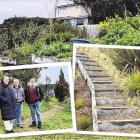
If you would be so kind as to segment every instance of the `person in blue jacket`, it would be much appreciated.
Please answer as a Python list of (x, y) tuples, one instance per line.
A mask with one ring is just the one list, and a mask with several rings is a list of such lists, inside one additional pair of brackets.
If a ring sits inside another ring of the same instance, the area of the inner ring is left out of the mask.
[(2, 79), (0, 89), (0, 107), (2, 119), (4, 123), (4, 127), (7, 133), (12, 132), (13, 132), (13, 120), (16, 119), (16, 100), (13, 88), (9, 86), (9, 78), (8, 76), (4, 76)]

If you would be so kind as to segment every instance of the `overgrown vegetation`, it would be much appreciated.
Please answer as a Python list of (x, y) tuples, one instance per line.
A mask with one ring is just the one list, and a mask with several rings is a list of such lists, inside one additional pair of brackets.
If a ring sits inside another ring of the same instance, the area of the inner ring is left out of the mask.
[(70, 59), (70, 58), (72, 54), (72, 45), (70, 42), (71, 38), (80, 37), (84, 36), (84, 34), (82, 30), (77, 29), (77, 28), (63, 22), (63, 20), (53, 20), (51, 25), (50, 23), (49, 25), (48, 19), (42, 18), (15, 18), (17, 17), (6, 20), (1, 26), (0, 31), (0, 49), (3, 55), (5, 56), (9, 56), (13, 58), (17, 58), (26, 57), (26, 59), (34, 53), (35, 54), (40, 57), (45, 56), (54, 56), (59, 58), (63, 58)]
[(139, 71), (140, 69), (140, 52), (139, 50), (129, 49), (100, 49), (101, 51), (102, 52), (109, 56), (112, 60), (113, 64), (115, 65), (118, 70), (126, 74), (130, 74), (136, 71)]
[(98, 39), (95, 39), (95, 43), (96, 41), (102, 44), (109, 44), (122, 45), (126, 45), (139, 46), (140, 44), (139, 32), (140, 30), (140, 15), (135, 16), (131, 16), (127, 14), (124, 19), (117, 16), (114, 18), (109, 18), (105, 21), (101, 22), (100, 23), (98, 27), (101, 31), (100, 35)]

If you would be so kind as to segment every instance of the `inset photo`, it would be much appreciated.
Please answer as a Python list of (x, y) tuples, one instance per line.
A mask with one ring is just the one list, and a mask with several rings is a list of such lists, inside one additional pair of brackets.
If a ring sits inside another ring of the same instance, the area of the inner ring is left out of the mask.
[(1, 112), (0, 119), (0, 133), (2, 134), (27, 132), (38, 131), (62, 130), (68, 131), (73, 130), (73, 125), (74, 121), (72, 118), (72, 106), (71, 102), (73, 98), (72, 92), (73, 84), (71, 68), (71, 62), (66, 62), (64, 63), (50, 63), (29, 65), (25, 65), (5, 67), (0, 67), (0, 77), (1, 81), (0, 88), (0, 108)]
[(78, 130), (91, 130), (95, 132), (109, 132), (128, 133), (132, 133), (139, 134), (140, 132), (140, 71), (140, 51), (138, 47), (126, 46), (101, 45), (91, 44), (77, 44), (73, 47), (75, 47), (76, 53), (76, 57), (74, 57), (75, 63), (74, 69), (75, 73), (75, 100), (76, 116), (77, 126)]

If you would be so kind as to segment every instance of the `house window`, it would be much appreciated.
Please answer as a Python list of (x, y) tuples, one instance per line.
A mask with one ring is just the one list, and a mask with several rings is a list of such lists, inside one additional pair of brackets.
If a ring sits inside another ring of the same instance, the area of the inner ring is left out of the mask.
[(58, 17), (64, 17), (65, 13), (65, 8), (59, 8), (58, 11)]
[(65, 19), (64, 21), (67, 23), (71, 23), (70, 19)]
[(84, 25), (84, 18), (78, 18), (80, 19), (76, 19), (76, 24), (79, 25)]

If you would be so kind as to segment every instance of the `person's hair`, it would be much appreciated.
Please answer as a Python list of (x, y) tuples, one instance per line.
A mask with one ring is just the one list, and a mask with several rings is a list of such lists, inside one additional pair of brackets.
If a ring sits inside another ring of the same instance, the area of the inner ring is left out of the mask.
[(13, 80), (13, 87), (15, 87), (14, 82), (15, 81), (19, 81), (19, 83), (18, 87), (21, 88), (20, 80), (16, 78)]
[[(31, 78), (27, 84), (28, 87), (35, 86), (33, 87), (37, 86), (37, 83), (35, 78)], [(35, 82), (34, 85), (32, 84), (33, 80)]]
[(30, 79), (30, 82), (33, 81), (37, 82), (36, 81), (36, 79), (34, 77)]
[(5, 78), (7, 78), (11, 79), (7, 76), (3, 76), (3, 78), (1, 80), (1, 84), (4, 85), (5, 84), (4, 81)]

